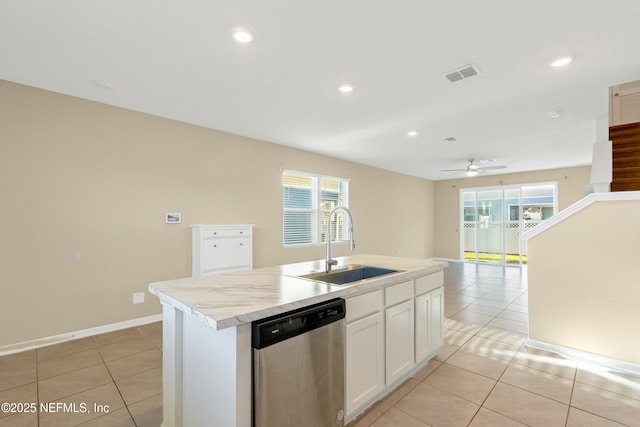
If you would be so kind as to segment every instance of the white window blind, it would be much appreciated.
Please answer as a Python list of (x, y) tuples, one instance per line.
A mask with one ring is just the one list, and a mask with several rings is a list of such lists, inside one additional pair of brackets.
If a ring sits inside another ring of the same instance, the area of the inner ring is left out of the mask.
[[(344, 179), (291, 171), (284, 171), (282, 176), (283, 198), (283, 246), (308, 245), (320, 244), (326, 241), (326, 229), (328, 217), (331, 210), (337, 206), (348, 206), (348, 180)], [(331, 226), (332, 240), (344, 240), (348, 224), (348, 217), (342, 212), (337, 212), (331, 219)]]

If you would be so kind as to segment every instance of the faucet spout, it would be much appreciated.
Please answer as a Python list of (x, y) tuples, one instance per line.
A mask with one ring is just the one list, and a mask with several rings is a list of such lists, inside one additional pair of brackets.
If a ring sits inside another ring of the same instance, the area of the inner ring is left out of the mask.
[(337, 265), (337, 261), (332, 259), (331, 254), (331, 219), (335, 212), (342, 210), (348, 215), (349, 219), (349, 250), (352, 251), (355, 249), (355, 244), (353, 226), (353, 221), (351, 213), (347, 208), (342, 206), (338, 206), (331, 211), (327, 220), (326, 245), (326, 249), (325, 272), (328, 273), (331, 271), (331, 265)]

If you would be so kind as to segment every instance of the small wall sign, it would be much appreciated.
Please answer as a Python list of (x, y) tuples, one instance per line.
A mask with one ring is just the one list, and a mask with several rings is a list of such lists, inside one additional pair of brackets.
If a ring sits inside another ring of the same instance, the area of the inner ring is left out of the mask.
[(165, 223), (168, 224), (180, 224), (181, 222), (181, 213), (179, 212), (175, 212), (173, 213), (166, 213), (165, 216)]

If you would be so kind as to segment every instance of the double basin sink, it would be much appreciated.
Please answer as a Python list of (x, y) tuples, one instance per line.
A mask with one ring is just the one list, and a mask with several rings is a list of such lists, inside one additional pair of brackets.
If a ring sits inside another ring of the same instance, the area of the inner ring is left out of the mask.
[(339, 268), (329, 272), (321, 272), (298, 276), (297, 277), (339, 285), (344, 285), (381, 276), (399, 272), (401, 270), (396, 270), (370, 266), (358, 265), (348, 265), (342, 268)]

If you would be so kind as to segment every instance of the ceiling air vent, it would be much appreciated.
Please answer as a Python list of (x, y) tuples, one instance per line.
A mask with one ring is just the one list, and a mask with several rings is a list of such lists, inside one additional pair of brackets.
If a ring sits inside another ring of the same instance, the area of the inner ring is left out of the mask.
[(480, 72), (476, 65), (471, 64), (445, 74), (445, 77), (452, 83), (454, 83), (466, 79), (476, 76), (480, 74)]

